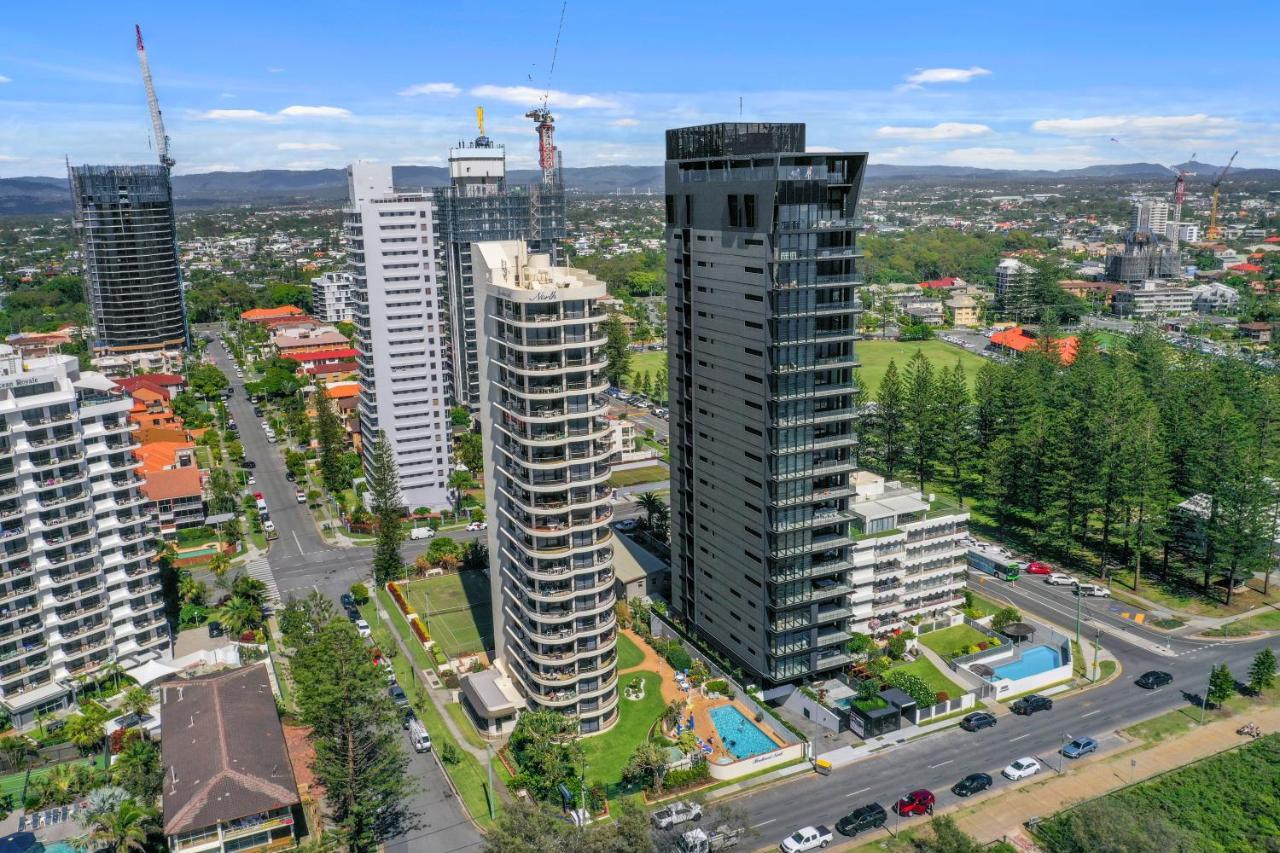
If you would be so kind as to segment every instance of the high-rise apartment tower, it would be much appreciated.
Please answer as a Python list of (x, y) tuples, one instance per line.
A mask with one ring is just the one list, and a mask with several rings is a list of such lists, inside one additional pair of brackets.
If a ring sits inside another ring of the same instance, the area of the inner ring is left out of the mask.
[(451, 467), (451, 427), (448, 414), (448, 370), (440, 276), (437, 268), (433, 197), (428, 193), (395, 192), (390, 165), (360, 162), (348, 167), (349, 205), (344, 212), (344, 227), (350, 249), (351, 294), (360, 387), (358, 414), (366, 472), (379, 432), (384, 432), (395, 456), (403, 500), (407, 507), (443, 508), (450, 504), (447, 483)]
[(726, 123), (669, 130), (666, 136), (666, 218), (671, 445), (673, 606), (685, 623), (756, 676), (775, 684), (833, 670), (851, 660), (841, 647), (850, 635), (855, 604), (872, 598), (871, 585), (855, 585), (851, 533), (857, 388), (853, 381), (859, 311), (855, 207), (868, 156), (860, 153), (806, 153), (803, 124)]
[[(609, 476), (610, 426), (603, 416), (607, 412), (603, 321), (606, 313), (596, 302), (607, 294), (605, 285), (584, 271), (553, 266), (549, 254), (529, 254), (523, 240), (472, 244), (477, 305), (481, 326), (479, 345), (481, 416), (485, 447), (485, 477), (496, 658), (531, 707), (576, 715), (582, 733), (599, 732), (617, 721), (616, 626)], [(475, 715), (492, 719), (495, 712), (479, 707)], [(477, 690), (481, 705), (490, 702)]]
[(80, 166), (69, 169), (76, 227), (80, 234), (84, 258), (84, 281), (94, 329), (93, 350), (117, 355), (147, 350), (185, 348), (188, 338), (169, 169), (162, 165)]

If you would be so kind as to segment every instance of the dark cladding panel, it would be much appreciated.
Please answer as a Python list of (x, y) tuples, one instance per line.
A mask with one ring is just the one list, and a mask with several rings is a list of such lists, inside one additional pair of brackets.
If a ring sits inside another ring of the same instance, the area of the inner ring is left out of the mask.
[(668, 130), (666, 134), (666, 160), (674, 160), (784, 153), (803, 153), (805, 149), (805, 125), (801, 123), (743, 123), (739, 122), (693, 126)]

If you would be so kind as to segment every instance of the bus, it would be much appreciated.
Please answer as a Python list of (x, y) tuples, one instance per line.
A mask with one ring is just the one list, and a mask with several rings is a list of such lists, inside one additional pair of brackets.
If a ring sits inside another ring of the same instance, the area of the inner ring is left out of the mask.
[(972, 569), (986, 573), (1003, 580), (1011, 582), (1016, 580), (1020, 575), (1021, 562), (1006, 553), (986, 548), (977, 547), (969, 549), (967, 556), (968, 566)]

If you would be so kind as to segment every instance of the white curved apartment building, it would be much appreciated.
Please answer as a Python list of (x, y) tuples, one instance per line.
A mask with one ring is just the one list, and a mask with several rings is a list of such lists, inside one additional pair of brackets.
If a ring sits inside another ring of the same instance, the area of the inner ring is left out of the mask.
[[(483, 322), (479, 344), (481, 415), (486, 448), (485, 479), (497, 665), (529, 706), (577, 715), (583, 734), (606, 730), (617, 720), (616, 629), (609, 478), (610, 430), (605, 415), (604, 309), (596, 304), (606, 293), (605, 285), (584, 271), (551, 265), (549, 255), (529, 254), (522, 240), (473, 243), (473, 275)], [(466, 692), (472, 705), (501, 706), (501, 691), (490, 691), (491, 702), (475, 690)], [(496, 719), (497, 708), (471, 708), (474, 716)]]
[(130, 398), (99, 372), (80, 372), (75, 357), (61, 356), (23, 361), (9, 346), (0, 346), (0, 700), (18, 725), (29, 721), (38, 713), (67, 706), (76, 688), (93, 682), (112, 661), (125, 668), (169, 653), (169, 631), (164, 615), (159, 568), (153, 563), (155, 523), (139, 490)]

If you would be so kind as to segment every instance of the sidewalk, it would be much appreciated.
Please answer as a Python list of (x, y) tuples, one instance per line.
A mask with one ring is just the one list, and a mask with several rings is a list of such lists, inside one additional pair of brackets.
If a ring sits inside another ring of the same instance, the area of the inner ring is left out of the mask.
[(1002, 788), (998, 793), (986, 795), (979, 803), (954, 814), (957, 824), (981, 843), (1006, 839), (1019, 846), (1030, 838), (1023, 824), (1033, 817), (1045, 818), (1067, 807), (1157, 775), (1245, 743), (1249, 740), (1234, 733), (1243, 722), (1251, 720), (1270, 733), (1280, 728), (1280, 708), (1271, 708), (1193, 728), (1185, 735), (1159, 742), (1145, 749), (1125, 749), (1083, 764), (1071, 765), (1063, 776), (1046, 769), (1049, 777), (1015, 788)]
[(1126, 599), (1130, 599), (1148, 610), (1158, 613), (1165, 613), (1184, 622), (1183, 626), (1168, 632), (1175, 636), (1185, 636), (1197, 634), (1207, 630), (1220, 627), (1225, 624), (1246, 618), (1280, 610), (1280, 604), (1264, 605), (1237, 614), (1220, 617), (1205, 616), (1192, 614), (1161, 603), (1156, 602), (1137, 594), (1122, 584), (1119, 588)]

